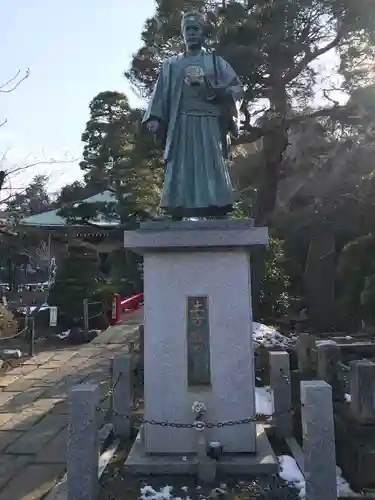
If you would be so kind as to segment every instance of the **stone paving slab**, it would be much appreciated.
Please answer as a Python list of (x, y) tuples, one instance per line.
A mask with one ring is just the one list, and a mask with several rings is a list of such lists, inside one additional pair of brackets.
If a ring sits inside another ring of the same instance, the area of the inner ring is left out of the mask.
[(31, 464), (22, 470), (21, 478), (17, 475), (0, 491), (0, 500), (39, 500), (50, 491), (57, 482), (60, 476), (64, 473), (65, 467), (63, 464), (55, 464), (51, 465), (43, 464)]
[(0, 458), (0, 490), (10, 479), (27, 465), (34, 458), (29, 456), (20, 456), (2, 455)]
[[(46, 444), (54, 438), (67, 424), (67, 419), (66, 415), (53, 415), (48, 413), (40, 422), (24, 433), (9, 446), (6, 451), (10, 454), (24, 455), (31, 454), (35, 455), (41, 452)], [(0, 435), (0, 448), (1, 446), (1, 433)]]
[(61, 432), (52, 439), (35, 458), (35, 463), (45, 463), (49, 464), (60, 463), (66, 465), (67, 436), (67, 430), (65, 427), (62, 432)]
[[(129, 352), (127, 343), (134, 335), (136, 331), (135, 326), (117, 325), (110, 328), (116, 330), (103, 333), (104, 338), (95, 345), (91, 344), (62, 351), (53, 351), (41, 353), (9, 372), (0, 381), (0, 500), (38, 500), (46, 494), (62, 476), (66, 466), (67, 418), (68, 408), (67, 395), (71, 386), (89, 380), (99, 384), (102, 397), (107, 393), (110, 387), (109, 375), (110, 357)], [(103, 409), (108, 408), (109, 400), (100, 404)], [(99, 422), (105, 418), (105, 412), (100, 412)], [(116, 343), (107, 343), (108, 339), (116, 337)]]
[(31, 379), (26, 379), (23, 377), (19, 377), (18, 379), (6, 387), (3, 388), (3, 391), (8, 392), (22, 392), (27, 390), (35, 386), (35, 380)]
[(14, 374), (10, 375), (5, 375), (1, 377), (0, 378), (0, 390), (3, 390), (15, 382), (19, 379), (19, 375), (15, 375)]
[(17, 443), (17, 441), (25, 434), (21, 431), (15, 431), (5, 430), (7, 431), (0, 430), (0, 453), (1, 453), (12, 445)]
[(8, 413), (0, 414), (0, 431), (26, 431), (33, 427), (35, 424), (43, 418), (45, 414), (45, 410), (42, 408), (36, 408), (32, 409), (28, 409), (21, 412), (15, 413)]
[(0, 402), (3, 395), (8, 395), (10, 396), (6, 402), (0, 408), (0, 412), (9, 412), (20, 411), (36, 401), (43, 393), (45, 389), (40, 387), (30, 387), (27, 391), (14, 393), (10, 392), (6, 392), (0, 393)]

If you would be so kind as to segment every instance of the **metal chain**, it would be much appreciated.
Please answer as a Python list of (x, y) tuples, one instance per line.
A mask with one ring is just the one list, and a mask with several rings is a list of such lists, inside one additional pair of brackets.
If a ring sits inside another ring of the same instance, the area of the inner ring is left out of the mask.
[(280, 369), (280, 373), (282, 377), (289, 386), (290, 384), (290, 380), (285, 373), (283, 369)]
[[(117, 378), (115, 382), (105, 395), (103, 396), (99, 402), (99, 405), (100, 405), (108, 398), (113, 396), (115, 389), (119, 382), (121, 377), (122, 373), (120, 373)], [(96, 409), (97, 411), (106, 412), (107, 410), (100, 407), (101, 406), (97, 406)]]
[(156, 426), (172, 428), (178, 428), (202, 430), (206, 428), (218, 428), (229, 427), (239, 425), (244, 425), (252, 423), (262, 423), (266, 424), (269, 423), (271, 418), (276, 418), (284, 414), (294, 413), (294, 410), (289, 410), (272, 414), (257, 413), (252, 417), (250, 417), (239, 420), (216, 422), (196, 421), (192, 423), (183, 423), (152, 420), (148, 420), (142, 417), (134, 417), (131, 415), (125, 415), (114, 412), (114, 415), (128, 419), (135, 419), (141, 424), (146, 424)]
[[(148, 420), (140, 416), (135, 418), (140, 424), (146, 424), (156, 426), (174, 428), (178, 428), (202, 430), (206, 428), (218, 428), (229, 427), (239, 425), (244, 425), (252, 423), (262, 423), (266, 424), (270, 422), (271, 419), (287, 414), (294, 413), (294, 410), (289, 410), (271, 414), (257, 413), (253, 416), (238, 420), (234, 420), (218, 422), (209, 422), (198, 420), (192, 423), (184, 423), (164, 421)], [(122, 376), (120, 372), (115, 382), (99, 403), (100, 406), (108, 397), (112, 397), (117, 386)], [(133, 415), (128, 415), (120, 414), (114, 411), (113, 410), (112, 415), (128, 419), (134, 419)], [(287, 384), (291, 382), (284, 373), (282, 369), (280, 372), (287, 382)], [(98, 406), (95, 410), (102, 412), (107, 412), (108, 410)]]

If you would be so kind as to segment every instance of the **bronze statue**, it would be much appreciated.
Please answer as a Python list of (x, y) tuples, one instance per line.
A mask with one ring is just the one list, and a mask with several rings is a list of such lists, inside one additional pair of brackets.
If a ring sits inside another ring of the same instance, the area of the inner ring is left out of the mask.
[(243, 90), (240, 80), (230, 65), (214, 51), (210, 53), (203, 49), (205, 26), (204, 17), (196, 11), (183, 14), (181, 29), (186, 49), (184, 53), (173, 56), (163, 63), (150, 103), (143, 119), (149, 129), (162, 144), (166, 169), (163, 191), (161, 201), (161, 208), (175, 219), (190, 217), (225, 216), (232, 210), (237, 197), (232, 185), (227, 167), (230, 145), (230, 136), (237, 135), (237, 121)]

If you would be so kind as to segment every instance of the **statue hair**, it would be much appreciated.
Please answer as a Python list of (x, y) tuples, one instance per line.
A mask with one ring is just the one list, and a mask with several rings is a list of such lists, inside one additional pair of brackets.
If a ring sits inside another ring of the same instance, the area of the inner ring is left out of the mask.
[(192, 11), (185, 12), (182, 16), (181, 23), (181, 31), (183, 31), (186, 20), (190, 19), (194, 19), (203, 29), (204, 30), (206, 30), (206, 22), (204, 17), (200, 12), (196, 10), (192, 10)]

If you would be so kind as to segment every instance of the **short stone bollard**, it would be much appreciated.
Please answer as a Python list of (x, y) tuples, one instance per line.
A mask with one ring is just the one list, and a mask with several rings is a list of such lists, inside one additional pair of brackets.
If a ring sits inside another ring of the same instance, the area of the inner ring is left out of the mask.
[(341, 350), (339, 346), (332, 342), (333, 343), (317, 345), (317, 378), (325, 381), (332, 386), (332, 396), (334, 401), (340, 401), (344, 399), (344, 392), (342, 389), (342, 385), (339, 376), (339, 369), (338, 364), (342, 362)]
[(139, 381), (142, 386), (144, 382), (144, 325), (140, 323), (139, 328), (139, 343), (140, 349), (139, 370)]
[(374, 399), (375, 389), (375, 363), (368, 360), (358, 360), (350, 363), (349, 379), (349, 383), (351, 399), (351, 410), (353, 418), (362, 424), (375, 424), (375, 403)]
[(296, 345), (297, 354), (298, 358), (298, 368), (300, 372), (303, 377), (311, 377), (313, 373), (314, 369), (313, 356), (314, 358), (314, 350), (316, 346), (314, 337), (308, 333), (303, 332), (299, 334), (299, 336)]
[(304, 466), (304, 473), (306, 485), (306, 500), (337, 500), (336, 464), (335, 441), (332, 396), (332, 390), (329, 384), (324, 381), (301, 381), (301, 399), (302, 407), (301, 411), (303, 440)]
[(207, 456), (207, 442), (203, 433), (205, 432), (199, 431), (197, 445), (197, 472), (198, 480), (205, 484), (211, 484), (211, 485), (215, 483), (217, 468), (217, 464), (216, 460), (211, 458)]
[(287, 438), (293, 436), (292, 402), (291, 395), (291, 383), (290, 364), (289, 353), (282, 351), (276, 351), (269, 354), (270, 368), (270, 384), (273, 391), (275, 431), (277, 436), (281, 438)]
[(72, 388), (69, 394), (68, 405), (69, 403), (68, 428), (67, 453), (67, 472), (68, 500), (96, 500), (99, 492), (98, 471), (99, 446), (98, 435), (98, 415), (97, 408), (99, 404), (100, 396), (99, 386), (91, 384), (80, 384)]
[(112, 387), (115, 387), (113, 392), (112, 407), (113, 416), (114, 434), (118, 437), (129, 439), (131, 434), (131, 418), (133, 403), (133, 394), (134, 390), (132, 363), (132, 355), (129, 354), (113, 358), (113, 374)]

